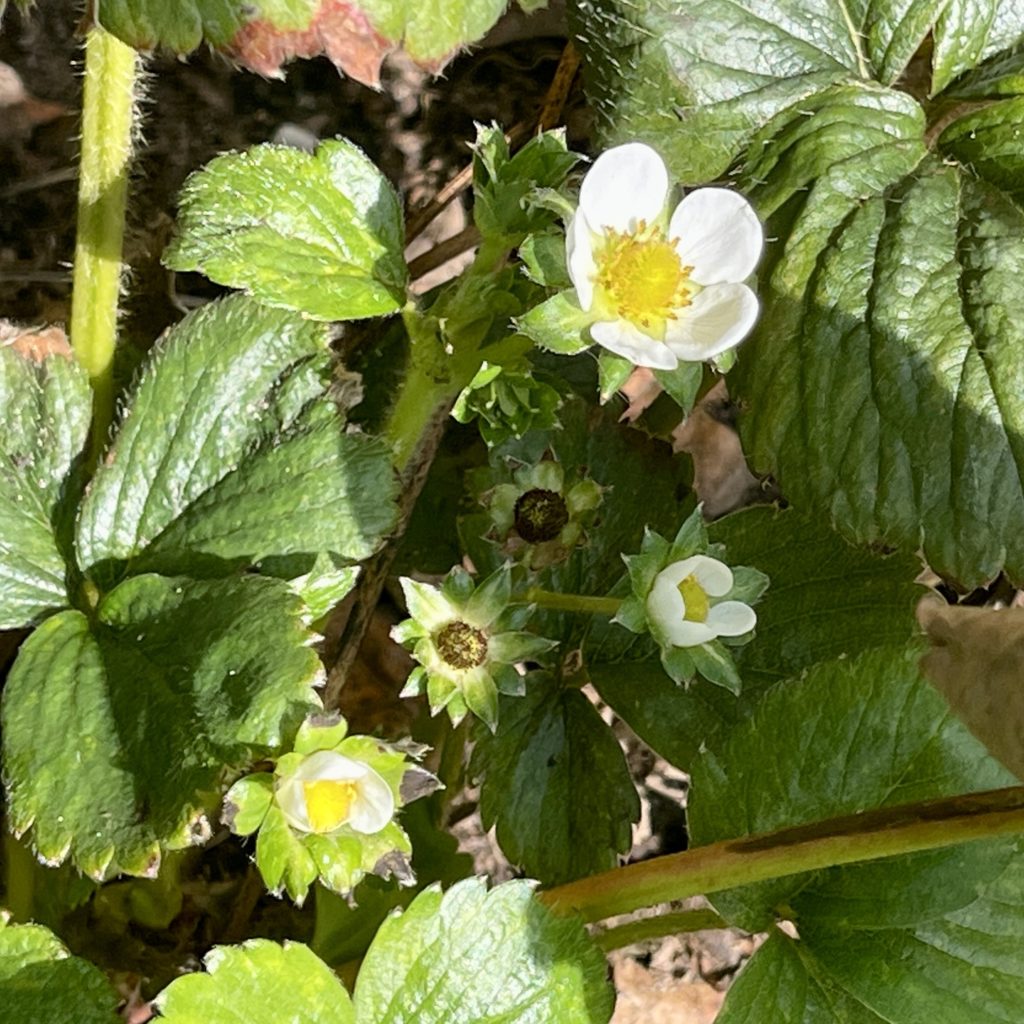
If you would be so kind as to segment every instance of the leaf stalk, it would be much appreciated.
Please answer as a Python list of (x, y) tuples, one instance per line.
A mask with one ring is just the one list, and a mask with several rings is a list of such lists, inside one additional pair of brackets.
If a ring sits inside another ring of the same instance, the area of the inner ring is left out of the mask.
[(88, 374), (94, 395), (90, 458), (94, 465), (105, 445), (114, 410), (113, 368), (122, 273), (122, 257), (139, 59), (135, 51), (97, 26), (89, 31), (86, 43), (85, 76), (76, 241), (72, 282), (71, 341), (76, 355)]

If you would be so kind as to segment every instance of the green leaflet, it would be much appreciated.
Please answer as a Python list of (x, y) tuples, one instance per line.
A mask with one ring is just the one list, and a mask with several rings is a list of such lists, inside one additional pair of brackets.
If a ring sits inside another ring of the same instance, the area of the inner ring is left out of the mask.
[(321, 144), (314, 155), (283, 146), (264, 145), (218, 157), (191, 177), (182, 190), (178, 237), (163, 256), (166, 264), (175, 270), (198, 270), (219, 283), (244, 289), (270, 305), (296, 310), (317, 320), (346, 320), (392, 314), (404, 304), (407, 270), (403, 255), (402, 210), (397, 194), (374, 164), (351, 142), (337, 140)]
[[(1012, 784), (1014, 778), (987, 755), (919, 674), (917, 647), (891, 646), (815, 666), (802, 678), (777, 685), (762, 698), (751, 716), (715, 742), (692, 770), (693, 788), (688, 824), (696, 845), (857, 812)], [(714, 902), (727, 918), (756, 930), (770, 923), (775, 913), (795, 917), (802, 936), (805, 924), (828, 921), (834, 928), (904, 927), (968, 905), (976, 896), (977, 886), (1000, 875), (1015, 844), (999, 840), (781, 879), (720, 894)]]
[(456, 884), (444, 895), (433, 889), (420, 894), (401, 916), (389, 918), (381, 927), (361, 967), (354, 998), (358, 1024), (548, 1024), (557, 1020), (579, 1024), (606, 1024), (612, 1013), (613, 994), (607, 983), (605, 960), (576, 920), (556, 918), (533, 897), (531, 883), (513, 880), (488, 892), (484, 880), (474, 878)]
[[(1024, 875), (1020, 852), (1003, 843), (985, 845), (1002, 850), (1005, 869), (995, 877), (975, 882), (976, 893), (958, 892), (962, 906), (924, 910), (910, 920), (875, 920), (866, 926), (843, 928), (828, 920), (818, 921), (806, 910), (801, 918), (799, 943), (776, 931), (739, 976), (718, 1019), (723, 1024), (761, 1024), (767, 999), (771, 1000), (773, 1024), (957, 1024), (964, 1020), (982, 1024), (1017, 1024), (1024, 992), (1024, 967), (1019, 940), (1021, 919), (1024, 914)], [(880, 907), (909, 875), (893, 872), (872, 902)], [(941, 886), (958, 868), (950, 853), (946, 874), (931, 881)], [(977, 870), (976, 863), (963, 863), (963, 871)]]
[(167, 1024), (276, 1024), (284, 1019), (309, 1024), (548, 1024), (554, 1020), (583, 1024), (606, 1024), (611, 1015), (613, 996), (607, 983), (604, 957), (576, 921), (556, 918), (535, 899), (529, 882), (509, 882), (488, 892), (483, 881), (473, 878), (452, 887), (444, 896), (434, 888), (420, 894), (402, 914), (385, 920), (363, 961), (352, 1001), (328, 967), (302, 944), (253, 939), (241, 946), (215, 948), (206, 958), (207, 971), (174, 980), (157, 998), (156, 1005)]
[(1024, 5), (996, 0), (807, 0), (653, 0), (640, 4), (616, 0), (578, 0), (571, 8), (571, 26), (586, 57), (587, 88), (598, 109), (600, 134), (605, 145), (640, 139), (658, 148), (684, 182), (697, 184), (724, 173), (759, 128), (785, 109), (799, 105), (833, 84), (870, 80), (892, 87), (930, 33), (934, 43), (929, 93), (938, 93), (961, 74), (1017, 42), (1024, 26)]
[(284, 1020), (294, 1021), (298, 1024), (355, 1024), (356, 1018), (350, 997), (332, 971), (302, 943), (286, 942), (283, 946), (265, 939), (253, 939), (240, 946), (214, 948), (204, 959), (206, 972), (193, 973), (174, 980), (156, 999), (160, 1019), (172, 1024), (234, 1024), (241, 1019), (252, 1024), (267, 1024)]
[(502, 699), (497, 734), (477, 739), (471, 771), (483, 777), (480, 805), (485, 829), (496, 824), (499, 844), (511, 861), (546, 884), (557, 884), (616, 866), (618, 855), (629, 849), (632, 823), (639, 819), (639, 801), (616, 738), (590, 702), (577, 689), (565, 687), (537, 672), (527, 678), (525, 698)]
[(206, 41), (253, 70), (265, 75), (281, 75), (281, 66), (293, 57), (312, 57), (323, 53), (344, 72), (370, 86), (379, 86), (381, 63), (385, 55), (400, 45), (419, 63), (436, 73), (460, 47), (483, 36), (504, 10), (507, 0), (364, 0), (358, 3), (339, 0), (185, 0), (171, 5), (162, 0), (99, 0), (97, 16), (101, 25), (135, 48), (149, 50), (161, 45), (186, 54)]
[(47, 349), (27, 337), (0, 344), (0, 629), (22, 627), (68, 604), (65, 557), (71, 516), (79, 485), (75, 471), (86, 440), (91, 411), (91, 396), (86, 377), (66, 347)]
[(80, 869), (98, 879), (118, 871), (150, 875), (157, 871), (161, 851), (202, 841), (210, 833), (206, 817), (216, 812), (223, 769), (278, 750), (318, 700), (313, 689), (322, 671), (302, 622), (305, 606), (284, 582), (249, 576), (211, 582), (140, 575), (121, 584), (100, 600), (93, 626), (82, 612), (67, 610), (45, 621), (23, 644), (3, 692), (2, 722), (9, 823), (18, 834), (31, 829), (34, 846), (43, 859), (57, 864), (69, 856)]
[(396, 485), (383, 442), (344, 430), (343, 422), (323, 395), (326, 336), (322, 327), (239, 296), (211, 305), (187, 318), (162, 341), (136, 386), (108, 456), (93, 480), (79, 516), (77, 545), (82, 566), (94, 575), (114, 579), (126, 564), (132, 572), (219, 574), (264, 556), (330, 551), (353, 560), (369, 555), (394, 523)]
[(49, 1021), (73, 1021), (77, 1024), (116, 1024), (121, 1018), (116, 1012), (118, 997), (100, 970), (87, 961), (71, 955), (53, 933), (39, 925), (11, 925), (6, 914), (0, 914), (0, 998), (7, 1020), (31, 1023)]

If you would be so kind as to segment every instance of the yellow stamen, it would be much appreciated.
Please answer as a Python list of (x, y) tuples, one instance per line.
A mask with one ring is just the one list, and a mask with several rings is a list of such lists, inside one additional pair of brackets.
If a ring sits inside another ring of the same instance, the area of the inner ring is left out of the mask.
[(682, 580), (677, 587), (684, 603), (684, 620), (696, 622), (702, 622), (706, 621), (710, 608), (710, 603), (707, 594), (697, 581), (695, 576), (691, 574)]
[(658, 340), (663, 340), (667, 321), (677, 319), (676, 311), (690, 305), (696, 287), (689, 279), (693, 268), (681, 263), (674, 244), (659, 227), (648, 228), (642, 220), (636, 233), (624, 234), (606, 227), (603, 243), (594, 254), (597, 270), (595, 281), (599, 298), (616, 317), (630, 321)]
[(347, 821), (357, 794), (357, 783), (353, 781), (338, 781), (326, 779), (302, 783), (309, 821), (313, 831), (317, 833), (327, 833), (335, 830)]

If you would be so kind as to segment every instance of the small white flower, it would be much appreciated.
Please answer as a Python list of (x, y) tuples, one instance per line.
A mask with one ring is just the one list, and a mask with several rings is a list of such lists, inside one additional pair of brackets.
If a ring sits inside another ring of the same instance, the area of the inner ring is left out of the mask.
[(669, 644), (676, 647), (689, 647), (707, 643), (720, 636), (741, 636), (753, 630), (756, 623), (756, 615), (752, 608), (739, 600), (719, 600), (733, 588), (733, 573), (727, 565), (706, 555), (695, 555), (669, 565), (658, 574), (646, 602), (646, 609), (650, 622)]
[(306, 757), (295, 771), (278, 780), (274, 796), (289, 825), (301, 833), (331, 834), (346, 825), (356, 832), (369, 835), (378, 832), (394, 817), (395, 801), (391, 789), (382, 777), (366, 764), (330, 750), (319, 750)]
[(735, 347), (749, 333), (758, 315), (758, 299), (744, 282), (753, 272), (763, 249), (763, 228), (749, 203), (739, 194), (723, 188), (700, 188), (686, 195), (669, 217), (670, 182), (664, 162), (654, 150), (642, 143), (629, 143), (602, 153), (583, 180), (578, 208), (567, 229), (567, 266), (582, 309), (598, 317), (589, 329), (594, 342), (638, 365), (659, 369), (675, 369), (679, 361), (704, 361)]

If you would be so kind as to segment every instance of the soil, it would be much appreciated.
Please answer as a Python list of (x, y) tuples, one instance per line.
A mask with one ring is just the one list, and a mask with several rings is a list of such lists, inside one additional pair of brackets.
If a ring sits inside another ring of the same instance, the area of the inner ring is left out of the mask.
[[(360, 145), (400, 189), (411, 209), (421, 204), (466, 164), (475, 121), (509, 126), (535, 118), (565, 44), (558, 5), (533, 23), (517, 15), (502, 22), (483, 47), (454, 61), (442, 78), (432, 81), (399, 54), (386, 64), (383, 90), (377, 93), (343, 77), (324, 59), (293, 64), (283, 82), (237, 72), (218, 55), (202, 51), (183, 63), (165, 55), (149, 59), (127, 248), (131, 272), (125, 295), (124, 337), (138, 353), (188, 309), (218, 293), (216, 287), (196, 275), (172, 276), (160, 267), (159, 255), (172, 230), (176, 196), (187, 175), (220, 152), (274, 140), (343, 135)], [(30, 17), (9, 10), (0, 33), (0, 316), (25, 324), (59, 323), (68, 320), (75, 213), (77, 113), (80, 99), (80, 43), (65, 0), (40, 0)], [(706, 1024), (714, 1019), (728, 985), (758, 940), (729, 930), (677, 936), (616, 952), (610, 959), (620, 996), (614, 1024)], [(145, 1019), (144, 999), (138, 993), (139, 973), (152, 974), (151, 952), (156, 945), (165, 965), (186, 966), (231, 928), (231, 906), (252, 888), (247, 855), (230, 839), (209, 854), (202, 882), (164, 937), (94, 933), (95, 946), (123, 971), (127, 1018)], [(654, 756), (620, 723), (617, 728), (643, 799), (644, 812), (632, 855), (635, 860), (684, 848), (686, 777)], [(402, 656), (387, 637), (387, 609), (365, 647), (345, 712), (385, 731), (406, 726), (414, 710), (395, 697), (406, 671)], [(453, 827), (461, 845), (495, 881), (516, 874), (479, 823), (472, 789), (457, 801), (462, 819)], [(577, 86), (564, 110), (572, 147), (586, 151), (591, 118)], [(263, 934), (287, 933), (296, 923), (279, 902), (263, 898), (257, 912)], [(465, 224), (465, 208), (457, 202), (425, 241), (457, 232)], [(0, 675), (21, 637), (0, 633)], [(734, 468), (733, 487), (748, 489), (756, 483)], [(197, 925), (199, 919), (228, 918), (223, 929)], [(723, 426), (726, 448), (734, 436)], [(699, 447), (690, 436), (680, 446)]]

